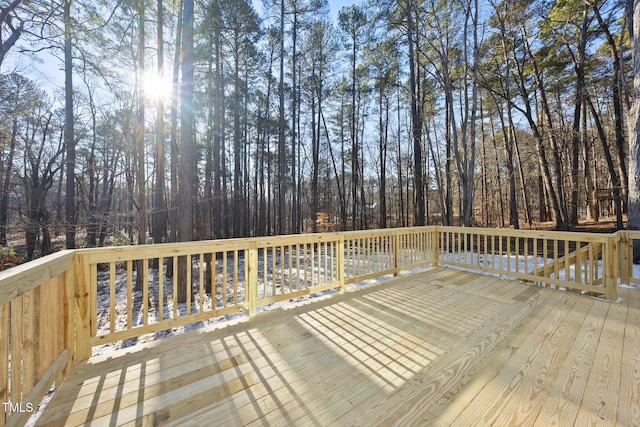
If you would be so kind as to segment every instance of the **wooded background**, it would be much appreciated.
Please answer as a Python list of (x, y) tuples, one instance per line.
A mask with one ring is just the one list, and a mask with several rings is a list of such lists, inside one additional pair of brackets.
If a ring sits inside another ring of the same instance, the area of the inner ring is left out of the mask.
[[(480, 0), (383, 0), (341, 8), (335, 20), (325, 0), (266, 0), (257, 13), (253, 3), (242, 0), (70, 0), (52, 1), (2, 0), (0, 6), (0, 246), (16, 244), (15, 236), (23, 237), (28, 260), (55, 250), (55, 237), (65, 234), (67, 247), (131, 244), (432, 224), (501, 227), (552, 221), (557, 229), (572, 229), (581, 220), (613, 217), (621, 229), (629, 198), (627, 117), (632, 101), (633, 78), (629, 31), (632, 2), (577, 0), (550, 1)], [(57, 67), (64, 69), (64, 82), (46, 78), (31, 65), (45, 54), (57, 58)]]

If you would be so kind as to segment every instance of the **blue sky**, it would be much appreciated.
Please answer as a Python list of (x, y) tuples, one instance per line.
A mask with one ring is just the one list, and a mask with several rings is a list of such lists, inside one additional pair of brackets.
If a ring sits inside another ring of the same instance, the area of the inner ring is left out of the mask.
[(337, 20), (338, 13), (342, 7), (349, 6), (357, 3), (353, 0), (328, 0), (328, 1), (330, 8), (331, 15), (334, 17), (334, 21), (338, 21)]
[[(38, 56), (45, 62), (41, 64), (32, 64), (35, 73), (41, 75), (32, 75), (32, 78), (41, 82), (43, 88), (49, 92), (52, 97), (54, 96), (54, 91), (52, 86), (56, 85), (60, 86), (63, 79), (62, 66), (59, 58), (55, 58), (50, 54), (46, 52)], [(338, 14), (341, 8), (361, 2), (357, 0), (328, 0), (331, 15), (336, 24)], [(262, 0), (253, 0), (254, 6), (260, 14), (262, 9)], [(29, 60), (25, 58), (19, 58), (23, 65), (29, 66)], [(9, 63), (0, 71), (6, 72), (12, 67)], [(19, 59), (11, 54), (10, 63), (12, 59)]]

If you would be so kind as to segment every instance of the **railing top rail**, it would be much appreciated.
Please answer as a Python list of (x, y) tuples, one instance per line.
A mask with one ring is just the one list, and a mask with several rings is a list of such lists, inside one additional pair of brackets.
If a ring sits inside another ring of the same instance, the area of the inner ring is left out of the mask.
[(601, 243), (608, 241), (612, 238), (616, 238), (616, 233), (595, 233), (581, 232), (559, 231), (537, 230), (503, 229), (482, 228), (470, 227), (438, 226), (437, 231), (443, 231), (474, 234), (489, 235), (507, 237), (523, 237), (530, 238), (566, 240)]
[(37, 287), (43, 283), (71, 268), (73, 264), (74, 250), (64, 250), (9, 269), (5, 271), (0, 271), (0, 305), (6, 304), (17, 297)]
[(239, 250), (306, 243), (316, 243), (336, 241), (343, 237), (378, 236), (395, 234), (396, 232), (405, 233), (413, 231), (435, 231), (435, 226), (380, 229), (324, 233), (308, 233), (304, 234), (241, 238), (169, 243), (78, 249), (77, 254), (86, 256), (90, 264), (113, 262), (118, 262), (137, 259), (194, 255), (202, 253)]
[(248, 239), (226, 239), (222, 240), (214, 240), (168, 243), (123, 246), (80, 249), (76, 251), (78, 255), (85, 256), (90, 264), (123, 261), (138, 259), (158, 257), (162, 257), (183, 256), (209, 252), (246, 249), (249, 246)]
[(262, 237), (249, 238), (246, 240), (253, 242), (258, 248), (280, 246), (309, 243), (334, 242), (340, 240), (342, 233), (338, 232), (332, 232), (330, 233), (311, 233), (291, 235), (270, 236)]
[(226, 239), (154, 244), (109, 247), (78, 249), (77, 254), (86, 256), (90, 264), (124, 261), (147, 258), (195, 255), (203, 253), (240, 250), (303, 243), (327, 242), (339, 240), (340, 233), (311, 233), (305, 234), (274, 236)]
[[(613, 234), (560, 231), (500, 229), (468, 227), (438, 226), (412, 227), (364, 230), (325, 233), (313, 233), (288, 235), (212, 240), (112, 247), (78, 249), (77, 254), (86, 256), (89, 262), (93, 264), (97, 263), (116, 262), (146, 258), (194, 255), (202, 253), (239, 250), (306, 243), (310, 243), (336, 241), (342, 237), (346, 238), (366, 236), (380, 236), (398, 233), (402, 234), (421, 230), (446, 232), (467, 233), (491, 236), (567, 240), (600, 243), (620, 238), (622, 231)], [(640, 239), (640, 231), (624, 231), (623, 232)]]
[(615, 234), (620, 235), (625, 235), (631, 237), (635, 239), (640, 239), (640, 230), (620, 230), (615, 233)]

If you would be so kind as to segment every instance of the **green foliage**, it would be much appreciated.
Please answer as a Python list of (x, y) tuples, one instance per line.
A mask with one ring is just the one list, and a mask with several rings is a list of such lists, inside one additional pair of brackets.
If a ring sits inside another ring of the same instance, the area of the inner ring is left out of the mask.
[(14, 267), (24, 262), (23, 257), (17, 256), (13, 248), (7, 247), (0, 247), (0, 271), (5, 270), (9, 268)]
[(112, 238), (112, 245), (115, 246), (128, 246), (132, 244), (133, 243), (132, 241), (125, 230), (118, 230), (114, 235)]
[(4, 259), (5, 257), (12, 256), (16, 256), (16, 253), (14, 249), (10, 247), (0, 247), (0, 258)]

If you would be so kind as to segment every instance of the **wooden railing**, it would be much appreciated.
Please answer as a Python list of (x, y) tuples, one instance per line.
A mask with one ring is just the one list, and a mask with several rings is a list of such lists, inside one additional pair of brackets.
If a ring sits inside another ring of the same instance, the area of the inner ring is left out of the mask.
[(0, 278), (0, 405), (0, 425), (23, 425), (37, 407), (54, 382), (60, 384), (70, 366), (74, 349), (73, 342), (73, 303), (83, 299), (74, 297), (73, 285), (74, 265), (74, 251), (64, 251), (2, 272)]
[[(20, 425), (54, 383), (62, 381), (72, 361), (87, 359), (99, 345), (154, 334), (160, 337), (174, 328), (223, 316), (252, 315), (270, 305), (312, 294), (340, 291), (349, 284), (387, 275), (397, 275), (415, 268), (443, 265), (525, 280), (541, 285), (606, 295), (607, 299), (616, 300), (617, 283), (640, 283), (640, 274), (633, 275), (632, 242), (640, 239), (640, 232), (621, 232), (614, 234), (596, 234), (445, 227), (424, 227), (254, 238), (88, 249), (61, 252), (0, 273), (0, 404), (0, 424)], [(182, 303), (177, 302), (180, 289), (185, 289)]]
[(618, 235), (559, 232), (547, 232), (520, 230), (462, 228), (458, 227), (438, 227), (439, 252), (438, 263), (496, 274), (554, 287), (602, 294), (614, 301), (617, 297), (616, 247)]
[[(89, 249), (77, 251), (83, 279), (79, 286), (90, 296), (86, 304), (88, 310), (80, 315), (78, 348), (83, 357), (90, 357), (92, 347), (128, 339), (222, 316), (243, 312), (251, 315), (264, 306), (313, 294), (342, 289), (347, 284), (434, 263), (434, 227), (330, 233), (211, 241), (188, 243)], [(182, 304), (177, 304), (178, 287), (188, 283)]]
[[(620, 283), (624, 284), (628, 284), (640, 285), (640, 266), (634, 272), (634, 262), (637, 263), (640, 261), (640, 238), (640, 231), (628, 231), (627, 230), (617, 232), (616, 234), (619, 238), (617, 253), (618, 253)], [(634, 259), (634, 242), (636, 247), (636, 259)]]

